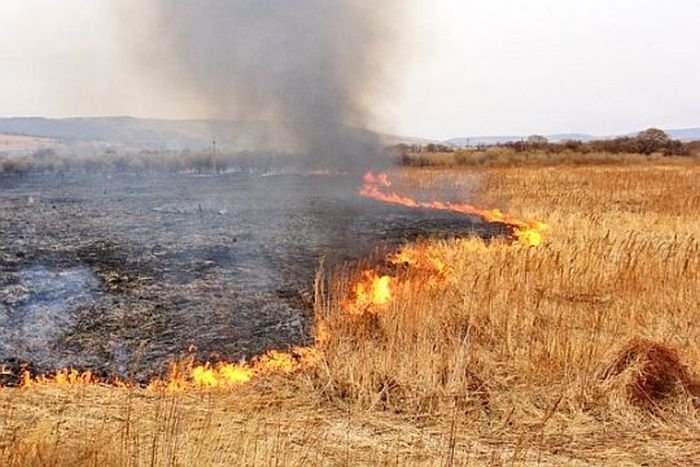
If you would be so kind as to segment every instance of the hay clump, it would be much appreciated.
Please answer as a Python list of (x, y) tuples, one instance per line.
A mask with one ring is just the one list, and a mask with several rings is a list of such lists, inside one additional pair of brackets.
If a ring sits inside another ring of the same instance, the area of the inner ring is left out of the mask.
[(638, 338), (631, 341), (617, 353), (613, 361), (601, 371), (600, 376), (609, 390), (622, 390), (626, 399), (634, 405), (648, 409), (657, 407), (660, 402), (676, 396), (687, 395), (700, 396), (698, 383), (693, 379), (686, 365), (684, 365), (675, 349), (664, 344)]

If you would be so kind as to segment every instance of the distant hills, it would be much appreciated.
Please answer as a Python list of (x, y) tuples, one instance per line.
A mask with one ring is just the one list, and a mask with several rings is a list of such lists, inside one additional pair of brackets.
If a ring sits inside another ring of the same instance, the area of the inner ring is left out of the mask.
[(214, 138), (222, 149), (242, 150), (255, 148), (274, 149), (283, 147), (288, 143), (283, 126), (256, 122), (243, 122), (208, 120), (172, 120), (140, 119), (128, 117), (80, 118), (54, 119), (33, 117), (29, 118), (0, 118), (0, 132), (9, 135), (48, 138), (56, 141), (59, 150), (69, 150), (73, 152), (103, 152), (107, 150), (121, 151), (150, 150), (154, 151), (191, 149), (198, 150), (210, 147)]
[[(151, 150), (155, 151), (172, 150), (177, 151), (188, 149), (195, 151), (210, 148), (213, 139), (222, 150), (236, 151), (257, 149), (261, 150), (282, 151), (294, 145), (290, 124), (280, 123), (235, 121), (227, 120), (175, 120), (141, 119), (130, 117), (111, 117), (52, 119), (37, 117), (21, 118), (0, 118), (0, 153), (29, 153), (35, 150), (50, 147), (58, 153), (78, 153), (99, 154), (110, 151), (136, 151)], [(477, 136), (453, 138), (441, 143), (456, 146), (497, 144), (525, 139), (527, 135)], [(378, 134), (384, 144), (425, 144), (436, 141), (426, 139)], [(700, 140), (700, 128), (666, 130), (671, 137), (685, 141)], [(585, 134), (572, 133), (546, 136), (552, 142), (574, 139), (584, 141), (607, 138)], [(371, 134), (367, 130), (348, 128), (350, 132)]]
[[(19, 140), (41, 139), (44, 147), (50, 142), (57, 153), (86, 154), (100, 154), (106, 151), (179, 151), (187, 149), (194, 151), (208, 150), (215, 139), (219, 149), (226, 151), (260, 150), (265, 151), (288, 151), (294, 147), (293, 125), (284, 122), (272, 123), (268, 122), (219, 120), (180, 120), (142, 119), (130, 117), (104, 117), (52, 119), (40, 117), (22, 117), (18, 118), (0, 118), (0, 152), (19, 153), (31, 152), (29, 145), (19, 146), (15, 143)], [(363, 129), (348, 127), (347, 132), (356, 137), (379, 137), (384, 144), (426, 144), (432, 141), (426, 139), (404, 137), (374, 133)]]

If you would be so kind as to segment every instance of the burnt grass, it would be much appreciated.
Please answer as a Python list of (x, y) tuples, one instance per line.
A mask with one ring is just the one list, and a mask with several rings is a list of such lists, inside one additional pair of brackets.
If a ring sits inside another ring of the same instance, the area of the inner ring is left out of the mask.
[(0, 178), (0, 365), (5, 367), (0, 384), (15, 384), (17, 369), (24, 366), (37, 373), (71, 367), (141, 381), (165, 373), (171, 361), (193, 353), (197, 361), (240, 360), (273, 349), (283, 350), (312, 342), (312, 281), (323, 257), (328, 267), (363, 258), (378, 247), (393, 248), (421, 237), (492, 236), (506, 234), (501, 226), (484, 224), (468, 217), (433, 211), (413, 210), (362, 199), (356, 193), (358, 178), (330, 176), (231, 174), (214, 177), (164, 174), (122, 175), (70, 173)]

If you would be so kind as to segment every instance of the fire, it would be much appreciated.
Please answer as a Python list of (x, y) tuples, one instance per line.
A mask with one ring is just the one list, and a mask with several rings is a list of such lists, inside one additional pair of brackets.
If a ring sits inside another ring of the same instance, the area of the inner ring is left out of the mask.
[(147, 386), (147, 390), (155, 392), (164, 391), (172, 393), (183, 392), (191, 388), (200, 389), (229, 389), (246, 384), (252, 380), (255, 375), (254, 369), (244, 363), (237, 364), (220, 363), (215, 365), (209, 363), (195, 366), (188, 362), (183, 370), (178, 364), (172, 364), (170, 374), (166, 380), (156, 379)]
[(169, 377), (164, 380), (155, 380), (148, 385), (147, 389), (151, 391), (164, 391), (172, 393), (183, 392), (191, 389), (208, 390), (230, 390), (246, 384), (259, 377), (274, 375), (289, 375), (308, 370), (316, 366), (321, 361), (321, 353), (316, 347), (296, 347), (289, 352), (270, 351), (260, 357), (255, 358), (251, 363), (243, 362), (237, 364), (225, 363), (197, 365), (190, 363), (183, 365), (172, 364)]
[[(310, 347), (295, 347), (289, 352), (270, 351), (248, 362), (195, 364), (194, 359), (172, 364), (167, 378), (153, 380), (146, 388), (150, 391), (177, 393), (195, 390), (233, 390), (262, 377), (276, 375), (282, 376), (300, 373), (317, 367), (323, 360), (322, 348), (333, 335), (327, 321), (318, 320), (315, 330), (315, 345)], [(406, 287), (442, 287), (454, 281), (454, 269), (441, 246), (432, 244), (408, 245), (386, 258), (386, 266), (395, 270), (406, 266), (411, 270), (408, 276), (384, 275), (372, 269), (364, 271), (341, 305), (347, 317), (374, 315), (387, 311), (397, 294)], [(501, 224), (508, 228), (515, 246), (536, 246), (542, 244), (542, 237), (549, 227), (541, 222), (533, 222), (517, 219), (498, 210), (483, 210), (470, 205), (437, 201), (419, 201), (387, 190), (393, 186), (388, 174), (368, 172), (364, 177), (364, 184), (360, 190), (362, 196), (380, 201), (413, 208), (432, 209), (454, 212), (479, 217), (487, 222)], [(71, 368), (49, 375), (32, 376), (27, 370), (20, 374), (20, 387), (24, 389), (38, 387), (69, 387), (102, 384), (120, 387), (132, 387), (131, 383), (116, 379), (101, 379), (89, 371), (82, 372)], [(479, 252), (489, 247), (481, 239), (467, 239), (459, 246), (471, 252)], [(190, 352), (196, 351), (196, 347), (190, 346)]]
[(373, 172), (367, 172), (363, 178), (365, 185), (377, 185), (382, 186), (387, 188), (392, 186), (392, 184), (387, 173), (380, 173), (375, 175)]
[(381, 276), (376, 272), (372, 270), (362, 272), (362, 277), (355, 286), (352, 300), (346, 301), (345, 308), (350, 315), (356, 316), (368, 313), (376, 313), (384, 309), (392, 300), (392, 285), (393, 280), (390, 276), (384, 275)]
[(431, 209), (454, 212), (479, 217), (486, 222), (504, 225), (512, 231), (512, 236), (515, 243), (524, 246), (539, 246), (543, 240), (543, 234), (550, 228), (547, 224), (536, 221), (526, 221), (518, 219), (504, 213), (498, 209), (486, 210), (464, 203), (454, 203), (439, 201), (419, 201), (412, 198), (383, 190), (392, 186), (389, 176), (385, 173), (375, 174), (369, 171), (364, 177), (364, 184), (360, 190), (360, 196), (388, 203), (400, 205), (411, 208)]
[[(360, 278), (352, 289), (350, 295), (343, 303), (345, 312), (351, 316), (359, 316), (369, 314), (377, 314), (385, 311), (394, 299), (400, 287), (405, 286), (410, 288), (425, 287), (442, 287), (454, 281), (454, 269), (449, 263), (449, 259), (445, 257), (444, 251), (439, 245), (427, 244), (405, 245), (399, 252), (388, 255), (385, 262), (395, 268), (408, 267), (411, 272), (410, 277), (400, 277), (380, 274), (374, 270), (367, 270), (362, 273)], [(486, 248), (484, 242), (478, 239), (471, 239), (464, 242), (462, 247), (468, 250), (477, 251)], [(317, 336), (322, 333), (325, 337), (329, 333), (325, 327), (317, 327)]]
[(449, 275), (452, 268), (448, 263), (442, 252), (438, 247), (427, 245), (410, 245), (403, 248), (398, 252), (388, 257), (388, 261), (395, 266), (408, 265), (413, 269), (418, 271), (436, 275)]
[[(403, 277), (400, 282), (397, 277), (383, 276), (372, 270), (365, 271), (355, 287), (350, 299), (344, 302), (344, 308), (349, 315), (375, 314), (386, 309), (394, 298), (395, 293), (399, 286), (420, 287), (442, 287), (454, 281), (454, 269), (440, 246), (429, 244), (416, 244), (406, 246), (396, 253), (389, 256), (387, 262), (395, 267), (408, 266), (412, 273), (412, 277)], [(390, 191), (392, 184), (388, 174), (368, 172), (363, 178), (364, 183), (360, 190), (361, 196), (379, 201), (417, 209), (433, 209), (480, 217), (483, 221), (506, 226), (510, 233), (510, 238), (516, 246), (540, 246), (543, 240), (543, 234), (550, 228), (546, 223), (518, 219), (497, 209), (486, 210), (464, 203), (454, 203), (439, 201), (422, 201)], [(466, 250), (478, 252), (488, 247), (481, 239), (470, 239), (459, 245)]]
[(75, 369), (68, 369), (59, 371), (54, 375), (40, 375), (33, 378), (27, 370), (23, 371), (20, 378), (20, 386), (24, 388), (53, 386), (57, 387), (78, 386), (86, 386), (99, 383), (99, 379), (89, 371), (82, 372)]
[[(196, 365), (191, 361), (172, 365), (168, 377), (164, 379), (156, 379), (148, 384), (147, 389), (152, 392), (162, 392), (177, 393), (192, 390), (229, 390), (247, 384), (257, 377), (273, 375), (289, 375), (308, 370), (314, 367), (321, 361), (322, 355), (316, 347), (295, 347), (289, 352), (270, 351), (262, 356), (256, 358), (250, 363), (243, 362), (236, 364), (225, 363)], [(108, 380), (99, 378), (89, 371), (81, 372), (75, 369), (61, 370), (52, 376), (43, 375), (33, 376), (27, 371), (22, 372), (20, 380), (20, 388), (25, 389), (40, 387), (76, 387), (100, 384), (121, 387), (131, 387), (128, 383), (115, 379)]]

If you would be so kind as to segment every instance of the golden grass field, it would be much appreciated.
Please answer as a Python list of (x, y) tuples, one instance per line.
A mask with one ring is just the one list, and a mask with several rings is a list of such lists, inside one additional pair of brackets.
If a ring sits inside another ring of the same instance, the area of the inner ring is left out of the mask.
[[(568, 150), (560, 152), (549, 152), (545, 150), (534, 150), (519, 152), (511, 148), (500, 146), (494, 146), (484, 149), (458, 149), (452, 152), (432, 152), (410, 153), (403, 155), (402, 160), (405, 165), (416, 167), (441, 167), (446, 168), (478, 166), (485, 167), (497, 167), (506, 168), (515, 165), (536, 165), (543, 166), (555, 164), (588, 165), (626, 165), (649, 164), (663, 164), (667, 162), (667, 158), (661, 153), (656, 153), (651, 155), (603, 152), (583, 152)], [(687, 143), (690, 154), (688, 158), (696, 160), (700, 159), (700, 146), (697, 142)]]
[(444, 277), (428, 277), (420, 268), (400, 267), (394, 299), (378, 312), (349, 318), (342, 304), (357, 273), (348, 269), (319, 275), (316, 310), (318, 326), (324, 330), (320, 344), (324, 358), (314, 370), (290, 376), (273, 376), (229, 392), (200, 392), (172, 395), (97, 386), (61, 388), (0, 389), (0, 455), (3, 465), (182, 465), (700, 465), (700, 294), (700, 163), (665, 160), (641, 164), (569, 165), (403, 170), (400, 181), (419, 189), (449, 188), (480, 207), (503, 207), (520, 217), (544, 221), (552, 226), (543, 245), (529, 249), (496, 242), (486, 246), (468, 239), (422, 243), (412, 248), (447, 265)]

